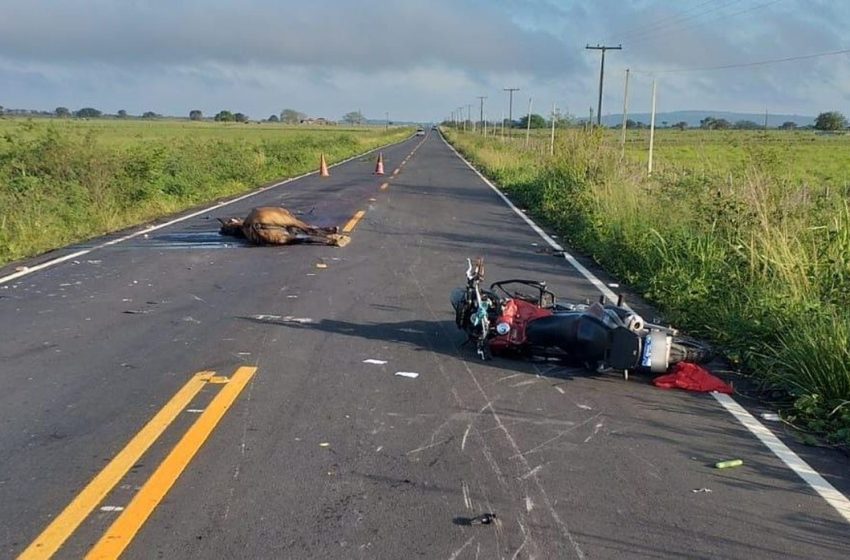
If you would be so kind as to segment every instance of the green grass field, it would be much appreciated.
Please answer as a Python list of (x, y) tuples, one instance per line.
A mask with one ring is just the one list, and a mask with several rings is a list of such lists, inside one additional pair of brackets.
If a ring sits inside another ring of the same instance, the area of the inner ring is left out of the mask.
[(388, 143), (401, 140), (411, 133), (410, 129), (318, 127), (287, 127), (276, 124), (248, 124), (197, 122), (174, 120), (130, 120), (24, 119), (0, 118), (0, 264), (26, 257), (178, 211), (222, 197), (238, 194), (270, 181), (316, 169), (322, 152), (331, 163)]
[(783, 388), (789, 396), (787, 418), (842, 444), (850, 444), (850, 312), (845, 299), (850, 290), (850, 136), (820, 136), (810, 132), (658, 131), (653, 175), (646, 173), (647, 131), (630, 131), (624, 158), (618, 134), (612, 131), (558, 130), (554, 156), (549, 155), (548, 135), (539, 130), (526, 148), (524, 134), (506, 140), (447, 130), (450, 140), (515, 198), (561, 234), (573, 248), (583, 251), (659, 306), (671, 322), (719, 343), (732, 363), (772, 386)]

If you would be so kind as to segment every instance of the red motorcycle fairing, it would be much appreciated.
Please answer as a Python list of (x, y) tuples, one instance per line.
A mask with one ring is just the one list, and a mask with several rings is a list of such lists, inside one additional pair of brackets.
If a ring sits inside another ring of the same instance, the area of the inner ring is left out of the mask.
[(496, 320), (497, 331), (502, 324), (507, 324), (510, 330), (506, 334), (496, 336), (489, 341), (491, 351), (496, 354), (525, 344), (527, 340), (526, 329), (529, 322), (544, 317), (552, 316), (553, 312), (526, 301), (512, 298), (507, 300), (502, 307), (502, 315)]

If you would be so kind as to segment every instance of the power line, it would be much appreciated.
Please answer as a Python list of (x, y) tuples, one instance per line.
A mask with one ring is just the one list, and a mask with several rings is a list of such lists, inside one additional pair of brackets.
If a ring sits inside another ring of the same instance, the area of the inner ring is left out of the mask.
[(626, 32), (623, 36), (618, 38), (619, 42), (625, 38), (632, 37), (631, 41), (638, 40), (647, 36), (653, 36), (659, 32), (696, 18), (709, 14), (741, 2), (741, 0), (725, 0), (727, 1), (715, 5), (704, 11), (689, 15), (681, 14), (677, 17), (669, 21), (663, 23), (659, 22), (651, 26), (644, 29), (638, 29), (631, 32)]
[[(698, 22), (693, 22), (677, 30), (679, 32), (698, 28), (708, 24), (723, 20), (725, 18), (729, 18), (741, 15), (779, 2), (783, 0), (773, 0), (738, 11), (727, 14), (721, 14), (709, 20)], [(629, 43), (629, 47), (636, 45), (642, 44), (647, 42), (651, 42), (659, 37), (658, 35), (651, 35), (647, 36), (641, 37)]]
[(753, 62), (733, 64), (715, 66), (656, 70), (633, 70), (643, 74), (661, 74), (678, 73), (700, 71), (707, 71), (758, 66), (771, 64), (810, 59), (826, 56), (831, 56), (843, 54), (850, 54), (850, 49), (841, 49), (843, 50), (830, 51), (804, 55), (782, 58), (765, 60)]
[(635, 28), (630, 30), (626, 29), (616, 33), (616, 37), (622, 37), (627, 36), (633, 33), (644, 31), (648, 28), (652, 28), (661, 23), (676, 19), (692, 11), (700, 8), (711, 3), (715, 0), (706, 0), (704, 2), (680, 12), (661, 18), (660, 19), (650, 23), (638, 26)]

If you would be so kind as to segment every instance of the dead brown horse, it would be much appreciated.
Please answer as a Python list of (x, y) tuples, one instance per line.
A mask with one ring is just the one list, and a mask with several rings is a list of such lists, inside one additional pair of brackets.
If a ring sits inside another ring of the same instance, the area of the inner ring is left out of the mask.
[(218, 219), (221, 223), (220, 234), (244, 238), (256, 245), (283, 245), (302, 242), (323, 244), (341, 247), (347, 245), (350, 240), (350, 236), (339, 234), (339, 227), (324, 228), (312, 226), (300, 220), (283, 207), (259, 207), (253, 209), (244, 220), (238, 218)]

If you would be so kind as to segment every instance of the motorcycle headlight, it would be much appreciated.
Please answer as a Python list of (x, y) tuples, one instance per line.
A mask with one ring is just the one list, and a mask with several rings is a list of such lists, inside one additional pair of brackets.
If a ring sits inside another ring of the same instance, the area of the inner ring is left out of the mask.
[(499, 322), (496, 327), (496, 331), (498, 335), (502, 335), (502, 336), (507, 334), (510, 332), (511, 328), (509, 324), (505, 322)]

